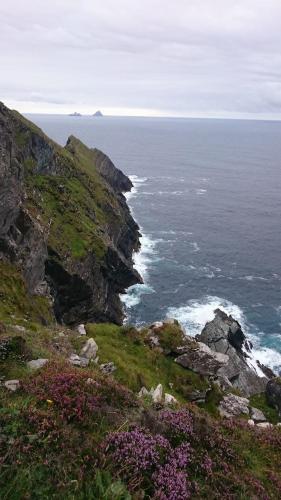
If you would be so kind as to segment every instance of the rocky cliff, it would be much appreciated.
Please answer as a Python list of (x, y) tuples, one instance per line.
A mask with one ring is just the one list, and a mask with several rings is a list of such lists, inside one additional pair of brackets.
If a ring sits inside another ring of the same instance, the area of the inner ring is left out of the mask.
[(40, 129), (16, 112), (0, 104), (0, 260), (5, 259), (19, 268), (24, 278), (29, 294), (47, 296), (52, 302), (54, 313), (58, 321), (67, 324), (75, 324), (86, 321), (103, 321), (122, 322), (122, 309), (119, 296), (128, 286), (140, 282), (141, 278), (133, 268), (132, 253), (139, 248), (139, 235), (138, 226), (132, 218), (122, 192), (131, 189), (131, 182), (101, 151), (89, 149), (72, 135), (64, 148), (51, 141)]

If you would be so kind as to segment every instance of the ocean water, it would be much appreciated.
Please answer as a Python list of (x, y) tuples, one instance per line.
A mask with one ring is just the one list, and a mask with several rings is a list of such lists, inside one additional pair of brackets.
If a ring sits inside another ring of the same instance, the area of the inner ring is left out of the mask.
[(220, 307), (237, 318), (253, 342), (256, 358), (278, 371), (281, 366), (281, 123), (264, 121), (126, 118), (103, 118), (31, 115), (31, 119), (60, 144), (64, 144), (70, 134), (74, 134), (90, 146), (99, 148), (109, 155), (115, 164), (131, 177), (135, 187), (127, 196), (128, 202), (142, 232), (142, 251), (134, 257), (136, 266), (144, 278), (144, 285), (133, 286), (123, 298), (128, 321), (141, 324), (169, 317), (176, 317), (191, 335), (199, 333), (207, 320), (212, 319), (214, 309)]

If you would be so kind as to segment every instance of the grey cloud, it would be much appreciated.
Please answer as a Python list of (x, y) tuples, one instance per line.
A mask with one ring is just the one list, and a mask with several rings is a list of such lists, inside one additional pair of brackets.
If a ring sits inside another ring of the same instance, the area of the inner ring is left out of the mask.
[(26, 111), (50, 111), (67, 112), (76, 109), (86, 112), (99, 107), (111, 113), (117, 109), (125, 112), (148, 112), (152, 114), (226, 116), (270, 115), (280, 117), (281, 107), (280, 73), (281, 61), (281, 4), (279, 0), (227, 0), (141, 0), (65, 0), (55, 1), (11, 0), (0, 7), (1, 30), (0, 35), (0, 57), (1, 71), (0, 90), (1, 100)]

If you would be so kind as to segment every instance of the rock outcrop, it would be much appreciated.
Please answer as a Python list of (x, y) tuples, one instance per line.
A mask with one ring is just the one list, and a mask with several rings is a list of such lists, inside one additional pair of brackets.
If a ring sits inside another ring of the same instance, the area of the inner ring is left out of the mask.
[(217, 352), (212, 351), (207, 345), (201, 342), (192, 343), (188, 343), (177, 351), (182, 352), (182, 354), (176, 358), (176, 362), (185, 368), (188, 368), (201, 375), (207, 376), (211, 376), (216, 374), (218, 370), (227, 365), (229, 359), (228, 355)]
[(89, 149), (74, 137), (70, 137), (64, 149), (47, 137), (40, 129), (16, 112), (10, 110), (0, 103), (0, 259), (7, 259), (20, 268), (30, 294), (41, 295), (51, 298), (56, 319), (63, 323), (73, 325), (90, 321), (109, 321), (121, 324), (123, 316), (119, 294), (124, 292), (128, 286), (141, 282), (141, 278), (133, 268), (132, 253), (139, 248), (139, 229), (130, 214), (123, 192), (132, 189), (131, 181), (100, 151)]
[(215, 312), (215, 318), (206, 324), (200, 335), (196, 337), (197, 341), (204, 342), (213, 351), (217, 353), (221, 353), (228, 356), (228, 362), (217, 371), (218, 380), (225, 384), (225, 382), (230, 382), (232, 386), (238, 389), (246, 396), (263, 392), (264, 391), (268, 380), (266, 376), (260, 377), (252, 366), (249, 366), (248, 361), (250, 360), (251, 344), (246, 338), (238, 322), (230, 316), (218, 309)]
[(266, 397), (268, 404), (277, 409), (280, 417), (281, 417), (281, 381), (280, 377), (276, 377), (276, 378), (269, 380), (266, 387)]

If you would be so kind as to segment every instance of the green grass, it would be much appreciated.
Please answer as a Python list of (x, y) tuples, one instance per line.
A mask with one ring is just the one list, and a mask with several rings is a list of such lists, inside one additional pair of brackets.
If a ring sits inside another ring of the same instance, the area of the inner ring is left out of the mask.
[(181, 401), (185, 400), (193, 389), (197, 389), (201, 390), (207, 387), (206, 381), (198, 375), (191, 371), (183, 368), (174, 362), (173, 358), (165, 356), (156, 349), (151, 349), (145, 345), (141, 333), (138, 333), (135, 329), (126, 327), (120, 327), (110, 324), (88, 324), (86, 328), (88, 336), (95, 339), (99, 347), (98, 353), (101, 363), (112, 362), (116, 365), (117, 369), (114, 375), (120, 382), (126, 385), (136, 393), (143, 385), (148, 389), (155, 387), (161, 382), (165, 391), (172, 394)]
[(250, 397), (250, 401), (251, 405), (252, 406), (261, 410), (264, 414), (268, 422), (275, 424), (279, 422), (280, 418), (276, 409), (268, 405), (265, 394), (261, 394), (255, 395)]
[(5, 260), (1, 260), (0, 263), (0, 321), (12, 320), (18, 317), (22, 320), (39, 322), (52, 323), (54, 318), (52, 313), (50, 304), (47, 298), (39, 296), (30, 295), (23, 280), (21, 273), (16, 266)]

